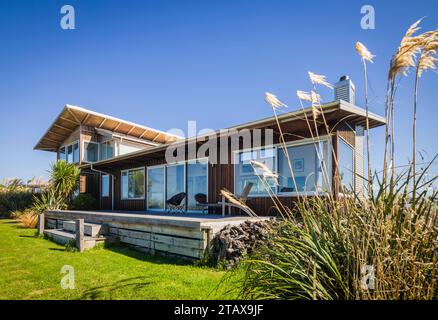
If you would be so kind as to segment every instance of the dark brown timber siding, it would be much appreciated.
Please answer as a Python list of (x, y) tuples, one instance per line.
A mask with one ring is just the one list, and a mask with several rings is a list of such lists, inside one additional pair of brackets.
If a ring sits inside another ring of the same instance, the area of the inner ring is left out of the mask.
[[(162, 150), (155, 153), (147, 154), (116, 161), (99, 166), (95, 168), (115, 175), (114, 202), (114, 210), (139, 211), (145, 211), (147, 207), (147, 190), (145, 190), (145, 199), (139, 200), (127, 200), (121, 199), (121, 170), (143, 167), (145, 168), (145, 186), (147, 186), (147, 167), (165, 163), (165, 154)], [(208, 172), (208, 202), (217, 202), (221, 200), (220, 191), (223, 187), (234, 192), (234, 164), (230, 163), (233, 153), (229, 145), (228, 154), (228, 164), (218, 164), (210, 158), (210, 162)], [(354, 126), (343, 122), (334, 124), (328, 122), (330, 133), (332, 136), (332, 144), (334, 152), (333, 159), (333, 175), (336, 171), (336, 165), (338, 153), (338, 144), (337, 140), (341, 137), (354, 146)], [(296, 141), (306, 138), (310, 138), (316, 135), (316, 131), (311, 133), (305, 123), (301, 123), (293, 126), (286, 124), (282, 126), (285, 136), (285, 141)], [(273, 201), (268, 197), (249, 197), (248, 204), (258, 215), (268, 215), (275, 214), (276, 210)], [(296, 198), (288, 196), (280, 196), (279, 198), (282, 204), (290, 208), (295, 204)], [(111, 206), (111, 198), (104, 198), (100, 201), (102, 209), (108, 210)], [(320, 136), (327, 134), (326, 128), (324, 124), (320, 123), (317, 131)], [(274, 144), (279, 144), (279, 133), (275, 126), (273, 126), (274, 134)], [(336, 179), (333, 179), (334, 190), (336, 190)], [(221, 209), (209, 211), (219, 213)], [(238, 146), (237, 150), (242, 149), (242, 143)], [(198, 148), (203, 144), (198, 143)], [(100, 180), (98, 182), (100, 186)]]

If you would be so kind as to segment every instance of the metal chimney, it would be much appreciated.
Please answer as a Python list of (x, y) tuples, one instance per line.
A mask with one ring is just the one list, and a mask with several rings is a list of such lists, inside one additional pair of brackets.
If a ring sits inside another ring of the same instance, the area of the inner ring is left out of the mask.
[(349, 76), (345, 75), (339, 78), (341, 79), (335, 85), (334, 91), (335, 95), (335, 100), (343, 100), (352, 104), (355, 104), (355, 87)]

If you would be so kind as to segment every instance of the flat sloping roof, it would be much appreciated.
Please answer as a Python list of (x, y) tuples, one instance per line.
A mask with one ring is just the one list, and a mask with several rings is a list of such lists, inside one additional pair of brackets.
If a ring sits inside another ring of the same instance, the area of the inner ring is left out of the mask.
[[(321, 107), (327, 120), (334, 121), (348, 121), (357, 125), (361, 125), (365, 127), (366, 121), (366, 111), (361, 108), (342, 100), (339, 100), (321, 105)], [(242, 124), (202, 135), (184, 139), (176, 143), (190, 143), (207, 137), (213, 135), (221, 135), (234, 130), (248, 129), (265, 128), (276, 124), (276, 117), (270, 117)], [(127, 161), (139, 159), (143, 156), (165, 151), (171, 143), (157, 146), (108, 159), (96, 162), (92, 165), (96, 167), (100, 165), (107, 165), (121, 161)], [(312, 117), (312, 107), (296, 110), (279, 115), (278, 119), (281, 124), (288, 123), (296, 123), (305, 119), (305, 115), (311, 119)], [(385, 125), (385, 118), (376, 114), (369, 112), (368, 115), (369, 123), (369, 127), (373, 128)]]
[(162, 144), (170, 143), (183, 138), (176, 135), (171, 134), (155, 129), (130, 122), (79, 107), (67, 104), (33, 149), (37, 150), (52, 151), (57, 151), (64, 141), (81, 125), (93, 127), (108, 130), (117, 133), (133, 137), (141, 140)]

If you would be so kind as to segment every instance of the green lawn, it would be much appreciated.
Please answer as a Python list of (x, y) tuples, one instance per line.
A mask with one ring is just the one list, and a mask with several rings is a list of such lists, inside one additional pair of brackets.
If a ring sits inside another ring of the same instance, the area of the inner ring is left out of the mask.
[[(235, 298), (215, 290), (225, 272), (194, 266), (188, 262), (165, 257), (151, 256), (122, 247), (114, 247), (106, 249), (96, 248), (82, 253), (66, 251), (64, 247), (47, 240), (35, 237), (35, 230), (20, 228), (14, 220), (0, 220), (0, 299), (194, 299)], [(61, 278), (65, 275), (60, 272), (63, 265), (72, 265), (75, 270), (75, 289), (62, 289), (60, 284)]]

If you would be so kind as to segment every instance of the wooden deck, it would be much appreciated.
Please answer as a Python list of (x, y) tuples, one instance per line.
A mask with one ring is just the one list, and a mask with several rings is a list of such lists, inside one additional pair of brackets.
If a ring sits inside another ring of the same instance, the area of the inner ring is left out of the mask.
[(167, 253), (198, 259), (204, 255), (209, 246), (210, 241), (214, 235), (227, 225), (237, 225), (247, 221), (257, 221), (269, 219), (265, 217), (228, 216), (205, 214), (175, 214), (144, 212), (133, 213), (133, 212), (91, 211), (76, 211), (69, 210), (65, 211), (46, 211), (47, 227), (53, 229), (59, 229), (62, 225), (64, 221), (70, 221), (83, 218), (85, 222), (105, 225), (108, 231), (108, 235), (117, 237), (122, 242), (133, 246), (137, 249), (153, 252), (157, 251)]

